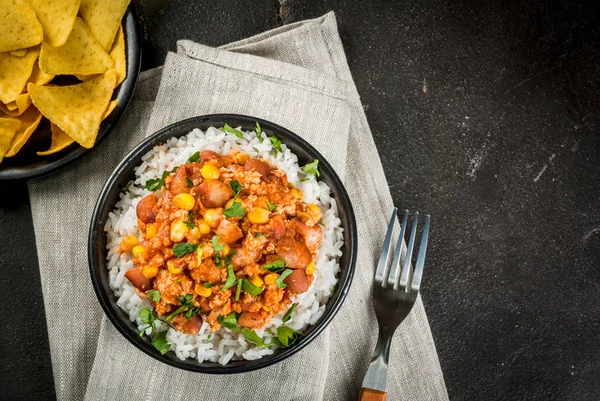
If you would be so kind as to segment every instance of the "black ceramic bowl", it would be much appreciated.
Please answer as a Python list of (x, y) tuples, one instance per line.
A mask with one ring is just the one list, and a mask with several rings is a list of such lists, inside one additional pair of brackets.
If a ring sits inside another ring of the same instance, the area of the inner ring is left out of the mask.
[[(88, 247), (89, 266), (93, 286), (101, 305), (111, 322), (131, 343), (150, 356), (169, 365), (192, 371), (217, 374), (246, 372), (272, 365), (294, 354), (306, 346), (323, 331), (340, 308), (350, 288), (356, 261), (357, 245), (357, 232), (353, 210), (347, 193), (341, 181), (329, 163), (309, 143), (285, 128), (257, 118), (239, 115), (217, 114), (196, 117), (181, 121), (160, 130), (136, 146), (115, 169), (102, 190), (94, 211), (90, 227)], [(109, 286), (106, 256), (106, 237), (104, 228), (108, 215), (114, 208), (121, 190), (134, 176), (134, 168), (141, 164), (141, 157), (157, 145), (162, 144), (168, 139), (185, 135), (195, 128), (206, 129), (211, 126), (221, 127), (226, 123), (235, 127), (240, 126), (245, 130), (254, 130), (256, 120), (260, 123), (263, 130), (269, 136), (276, 136), (298, 156), (300, 166), (319, 158), (320, 179), (328, 184), (337, 203), (344, 233), (344, 244), (340, 261), (341, 272), (336, 290), (327, 303), (325, 312), (316, 324), (306, 329), (302, 338), (290, 348), (279, 349), (273, 354), (254, 361), (232, 361), (224, 366), (214, 363), (199, 363), (194, 359), (179, 360), (172, 351), (162, 356), (152, 345), (148, 336), (140, 337), (136, 326), (129, 319), (127, 314), (117, 306), (115, 297)]]
[[(0, 180), (6, 180), (30, 178), (41, 176), (55, 171), (73, 162), (91, 150), (83, 147), (75, 143), (55, 154), (46, 156), (37, 156), (36, 151), (48, 149), (51, 141), (50, 125), (44, 117), (36, 131), (16, 156), (4, 159), (0, 165)], [(114, 90), (113, 99), (118, 99), (118, 104), (110, 115), (102, 123), (96, 141), (95, 147), (106, 137), (119, 120), (132, 98), (138, 77), (141, 63), (141, 40), (131, 5), (123, 18), (127, 65), (127, 78)], [(52, 83), (67, 85), (78, 83), (75, 78), (62, 76), (54, 79)]]

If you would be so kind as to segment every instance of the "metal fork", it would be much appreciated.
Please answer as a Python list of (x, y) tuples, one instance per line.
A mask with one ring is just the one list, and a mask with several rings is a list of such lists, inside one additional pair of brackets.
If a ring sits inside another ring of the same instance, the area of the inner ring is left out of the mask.
[(398, 208), (394, 208), (385, 238), (382, 251), (374, 277), (373, 303), (379, 328), (378, 340), (371, 363), (363, 382), (359, 401), (385, 401), (386, 396), (388, 361), (391, 342), (393, 335), (397, 328), (410, 312), (416, 300), (421, 283), (429, 233), (430, 216), (426, 215), (425, 222), (415, 266), (411, 281), (409, 282), (411, 267), (411, 263), (417, 230), (419, 213), (415, 212), (407, 249), (406, 258), (400, 273), (400, 278), (398, 283), (399, 264), (403, 241), (407, 228), (409, 212), (405, 210), (400, 233), (388, 277), (386, 279), (386, 270), (390, 254), (390, 247)]

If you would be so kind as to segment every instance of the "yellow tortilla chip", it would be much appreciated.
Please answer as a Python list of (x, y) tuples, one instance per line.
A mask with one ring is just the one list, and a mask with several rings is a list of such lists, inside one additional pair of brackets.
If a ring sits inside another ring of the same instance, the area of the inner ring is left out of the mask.
[(27, 54), (28, 49), (18, 49), (20, 50), (16, 50), (10, 51), (11, 55), (15, 56), (16, 57), (22, 57)]
[(39, 66), (39, 59), (34, 65), (31, 75), (28, 80), (28, 83), (32, 83), (42, 85), (44, 85), (51, 81), (54, 77), (54, 75), (47, 74), (40, 69)]
[(109, 103), (101, 118), (101, 120), (107, 119), (106, 118), (110, 115), (117, 105), (118, 103), (118, 99), (115, 99)]
[(129, 4), (131, 0), (81, 0), (80, 14), (94, 36), (103, 47), (104, 49), (109, 50)]
[(45, 151), (40, 151), (36, 153), (39, 155), (44, 156), (56, 153), (76, 142), (57, 126), (51, 122), (52, 141), (49, 149)]
[(4, 156), (9, 148), (12, 140), (16, 134), (20, 126), (20, 122), (18, 120), (11, 118), (0, 118), (0, 162), (3, 160)]
[(116, 86), (118, 86), (125, 79), (127, 74), (126, 65), (125, 45), (123, 28), (121, 24), (118, 31), (111, 49), (109, 53), (115, 63), (115, 69), (117, 77)]
[(26, 48), (34, 46), (42, 42), (43, 38), (43, 34), (42, 27), (38, 21), (34, 11), (30, 4), (24, 0), (0, 0), (0, 52), (7, 52)]
[(13, 156), (22, 148), (38, 126), (41, 119), (42, 115), (35, 107), (30, 107), (29, 109), (16, 119), (20, 122), (20, 127), (13, 139), (5, 156), (9, 157)]
[(21, 94), (32, 72), (34, 64), (37, 58), (40, 49), (36, 47), (28, 51), (26, 55), (22, 57), (16, 57), (7, 52), (0, 54), (0, 101), (7, 104), (16, 100), (19, 94)]
[(23, 93), (17, 97), (16, 101), (10, 103), (6, 105), (0, 102), (0, 111), (1, 111), (10, 116), (19, 116), (27, 110), (31, 104), (31, 99), (28, 93)]
[(67, 86), (42, 86), (28, 83), (28, 91), (35, 106), (52, 122), (62, 129), (68, 135), (84, 147), (89, 148), (93, 147), (97, 136), (102, 116), (107, 107), (113, 92), (116, 76), (114, 70), (109, 70), (104, 74), (92, 80), (75, 85)]
[(44, 41), (54, 47), (60, 47), (65, 43), (73, 27), (80, 5), (81, 0), (28, 0), (35, 11), (35, 13), (43, 29)]
[(61, 75), (86, 74), (98, 74), (103, 73), (114, 66), (113, 60), (94, 38), (81, 18), (77, 18), (74, 24), (73, 29), (64, 45), (60, 47), (53, 47), (44, 42), (42, 45), (39, 64), (42, 71), (48, 74)]

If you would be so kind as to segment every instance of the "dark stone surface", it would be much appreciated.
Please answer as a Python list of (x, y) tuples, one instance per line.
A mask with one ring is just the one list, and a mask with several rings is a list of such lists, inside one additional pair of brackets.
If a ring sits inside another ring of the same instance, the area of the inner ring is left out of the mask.
[[(234, 1), (135, 1), (144, 34), (144, 68), (161, 65), (167, 50), (175, 50), (175, 40), (185, 38), (216, 46), (287, 23), (336, 11), (342, 39), (383, 163), (396, 205), (432, 214), (433, 224), (423, 295), (451, 400), (600, 400), (600, 263), (600, 139), (598, 135), (600, 94), (600, 11), (597, 1), (567, 2), (436, 1), (400, 2), (377, 0), (363, 2), (282, 0)], [(14, 400), (32, 392), (42, 399), (52, 388), (36, 256), (25, 185), (0, 186), (1, 257), (4, 274), (0, 280), (1, 319), (9, 323), (1, 336), (0, 374)], [(16, 310), (5, 301), (17, 297), (26, 319), (13, 319)], [(33, 350), (27, 352), (21, 341), (32, 337)]]

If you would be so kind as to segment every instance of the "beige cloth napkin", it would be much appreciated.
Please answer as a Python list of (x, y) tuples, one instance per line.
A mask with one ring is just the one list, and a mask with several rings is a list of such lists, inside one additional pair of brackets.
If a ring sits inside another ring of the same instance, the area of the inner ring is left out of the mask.
[[(52, 176), (29, 182), (57, 396), (61, 400), (170, 400), (177, 399), (234, 400), (350, 400), (356, 398), (375, 343), (377, 328), (371, 305), (371, 279), (393, 204), (384, 173), (344, 55), (333, 12), (320, 18), (293, 24), (217, 49), (186, 41), (179, 41), (177, 54), (169, 53), (163, 68), (143, 73), (133, 101), (118, 128), (90, 154), (77, 164)], [(328, 329), (305, 349), (287, 360), (259, 371), (236, 375), (212, 376), (181, 371), (155, 361), (128, 343), (102, 314), (90, 284), (86, 247), (89, 220), (98, 194), (108, 175), (125, 154), (145, 136), (175, 121), (198, 115), (219, 112), (253, 115), (283, 125), (307, 139), (328, 159), (344, 180), (356, 213), (359, 236), (359, 255), (354, 281), (345, 303)], [(390, 400), (447, 400), (446, 389), (424, 309), (420, 297), (412, 312), (397, 332), (393, 341), (388, 386)]]

